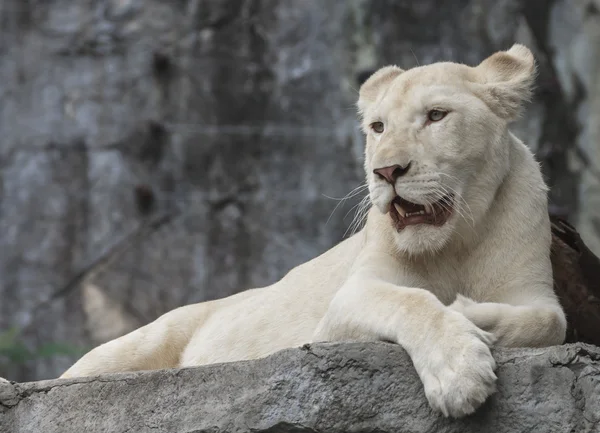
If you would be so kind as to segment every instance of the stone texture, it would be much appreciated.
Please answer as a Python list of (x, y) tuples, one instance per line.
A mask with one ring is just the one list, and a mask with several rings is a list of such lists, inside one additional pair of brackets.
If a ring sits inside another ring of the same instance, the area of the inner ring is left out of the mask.
[(26, 432), (63, 433), (74, 432), (169, 432), (173, 433), (228, 432), (315, 432), (473, 433), (477, 432), (590, 433), (600, 432), (600, 348), (581, 344), (539, 349), (495, 350), (498, 365), (498, 392), (473, 415), (462, 420), (450, 420), (432, 412), (425, 399), (421, 384), (408, 356), (399, 346), (385, 343), (348, 343), (344, 344), (319, 344), (281, 351), (265, 359), (195, 368), (100, 376), (93, 378), (22, 383), (0, 383), (0, 431), (9, 433)]
[[(574, 220), (580, 217), (585, 240), (594, 250), (600, 231), (595, 229), (595, 179), (580, 155), (597, 158), (595, 126), (597, 98), (595, 36), (598, 26), (595, 2), (579, 0), (458, 0), (453, 2), (388, 0), (174, 0), (61, 0), (43, 1), (5, 0), (0, 3), (0, 319), (0, 332), (14, 326), (20, 329), (19, 340), (33, 350), (48, 342), (67, 344), (85, 350), (146, 323), (178, 305), (222, 297), (246, 288), (271, 283), (296, 265), (323, 252), (342, 239), (353, 217), (348, 213), (361, 197), (360, 193), (333, 211), (338, 202), (327, 197), (342, 197), (362, 182), (362, 139), (355, 121), (356, 75), (364, 70), (394, 62), (407, 67), (444, 59), (474, 63), (518, 40), (534, 47), (541, 63), (538, 94), (515, 130), (539, 155), (552, 190), (552, 209)], [(57, 377), (78, 355), (41, 357), (18, 363), (5, 363), (0, 354), (0, 376), (26, 380)], [(580, 144), (576, 121), (585, 123), (587, 138)]]
[[(0, 331), (15, 325), (21, 329), (20, 338), (33, 349), (48, 341), (68, 344), (84, 349), (123, 334), (182, 304), (213, 299), (276, 280), (294, 266), (321, 253), (341, 239), (352, 217), (345, 214), (358, 199), (351, 200), (327, 221), (338, 201), (326, 197), (342, 197), (361, 182), (360, 142), (354, 122), (353, 94), (345, 77), (351, 75), (352, 64), (345, 24), (349, 9), (344, 2), (225, 1), (53, 1), (33, 5), (19, 0), (0, 4), (2, 27), (0, 77), (0, 150), (2, 194), (0, 208)], [(55, 377), (76, 358), (56, 356), (8, 366), (0, 361), (0, 376), (23, 379)], [(136, 233), (166, 214), (170, 222), (137, 237)], [(110, 260), (102, 266), (94, 266), (107, 251)], [(139, 191), (146, 191), (151, 204), (144, 205)], [(125, 239), (128, 247), (112, 249)], [(94, 271), (77, 280), (81, 270)]]

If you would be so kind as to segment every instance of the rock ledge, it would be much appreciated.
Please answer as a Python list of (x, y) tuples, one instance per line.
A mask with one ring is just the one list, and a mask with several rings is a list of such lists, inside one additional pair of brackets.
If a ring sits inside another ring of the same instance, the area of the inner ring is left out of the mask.
[(76, 432), (168, 432), (172, 433), (265, 432), (444, 432), (462, 433), (479, 432), (526, 432), (535, 433), (564, 432), (600, 432), (600, 348), (582, 343), (541, 349), (499, 349), (494, 352), (499, 365), (498, 392), (473, 416), (460, 420), (449, 420), (431, 412), (424, 395), (421, 384), (408, 356), (399, 346), (383, 343), (312, 344), (298, 349), (284, 350), (265, 359), (193, 368), (109, 375), (93, 378), (18, 383), (0, 382), (0, 432)]

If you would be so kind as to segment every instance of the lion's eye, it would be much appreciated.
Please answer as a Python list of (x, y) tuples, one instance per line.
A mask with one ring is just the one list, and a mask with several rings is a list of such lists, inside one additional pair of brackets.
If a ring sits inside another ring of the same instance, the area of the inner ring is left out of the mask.
[(381, 122), (374, 122), (370, 124), (371, 129), (375, 132), (378, 133), (383, 133), (384, 129), (384, 124)]
[(447, 114), (447, 112), (439, 110), (433, 109), (435, 110), (430, 110), (428, 113), (428, 117), (429, 121), (434, 122), (436, 122), (442, 120)]

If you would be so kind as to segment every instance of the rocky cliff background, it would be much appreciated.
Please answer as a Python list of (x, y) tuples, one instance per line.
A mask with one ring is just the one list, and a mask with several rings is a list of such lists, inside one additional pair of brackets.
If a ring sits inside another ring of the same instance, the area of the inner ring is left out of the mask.
[(536, 151), (551, 188), (551, 212), (567, 217), (576, 226), (591, 249), (600, 254), (600, 2), (589, 0), (406, 0), (4, 0), (0, 2), (0, 376), (20, 381), (57, 377), (84, 350), (125, 333), (182, 304), (218, 298), (249, 287), (272, 283), (294, 266), (325, 251), (347, 234), (360, 193), (338, 206), (339, 200), (362, 183), (362, 139), (356, 120), (357, 77), (364, 71), (394, 62), (405, 68), (440, 60), (475, 63), (516, 41), (527, 44), (538, 54), (540, 73), (535, 101), (513, 129)]

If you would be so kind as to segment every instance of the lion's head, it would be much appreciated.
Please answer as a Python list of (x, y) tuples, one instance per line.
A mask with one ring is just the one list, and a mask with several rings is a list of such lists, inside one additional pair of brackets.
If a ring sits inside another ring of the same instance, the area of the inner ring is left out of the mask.
[(508, 124), (518, 116), (523, 102), (530, 97), (536, 69), (533, 55), (526, 47), (516, 44), (508, 51), (495, 53), (476, 67), (453, 63), (436, 63), (404, 71), (396, 66), (386, 66), (370, 76), (361, 87), (358, 105), (366, 138), (365, 167), (371, 202), (384, 214), (388, 215), (400, 249), (413, 254), (441, 249), (454, 236), (461, 236), (478, 224), (485, 216), (501, 183), (509, 170), (509, 139)]

